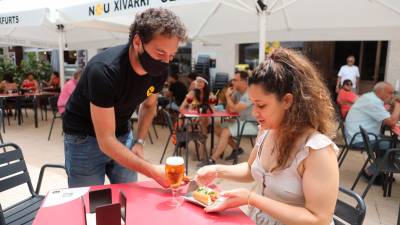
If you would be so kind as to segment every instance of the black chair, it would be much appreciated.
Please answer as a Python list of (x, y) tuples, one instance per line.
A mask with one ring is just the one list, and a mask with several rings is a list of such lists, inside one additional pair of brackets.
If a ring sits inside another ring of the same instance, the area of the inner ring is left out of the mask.
[[(187, 123), (184, 125), (175, 129), (174, 128), (173, 121), (171, 116), (167, 110), (162, 110), (163, 115), (170, 133), (167, 142), (160, 160), (160, 163), (162, 163), (169, 143), (174, 132), (176, 136), (176, 140), (175, 149), (173, 155), (181, 155), (181, 150), (184, 149), (185, 151), (185, 155), (186, 173), (188, 173), (188, 160), (189, 153), (188, 148), (188, 144), (191, 140), (195, 143), (196, 155), (198, 160), (200, 160), (198, 148), (198, 142), (202, 142), (205, 146), (206, 139), (203, 138), (200, 131), (197, 129), (195, 129), (196, 124), (192, 123), (191, 119), (186, 119)], [(208, 160), (208, 155), (206, 150), (205, 153), (206, 160)]]
[(378, 147), (380, 142), (384, 141), (391, 142), (393, 139), (379, 139), (374, 135), (375, 141), (374, 147), (371, 143), (369, 138), (370, 134), (367, 133), (365, 129), (360, 126), (361, 133), (364, 143), (365, 150), (367, 151), (368, 157), (361, 169), (351, 189), (354, 190), (362, 174), (368, 163), (370, 163), (373, 174), (371, 179), (369, 181), (367, 186), (362, 195), (364, 199), (366, 195), (374, 181), (379, 174), (383, 174), (384, 178), (383, 187), (383, 197), (391, 196), (391, 191), (393, 179), (393, 173), (400, 173), (400, 165), (396, 165), (396, 154), (400, 156), (400, 149), (396, 149), (380, 150)]
[(340, 168), (344, 161), (350, 149), (360, 150), (361, 152), (362, 153), (364, 149), (359, 147), (355, 146), (354, 145), (355, 138), (362, 134), (359, 132), (355, 133), (352, 137), (349, 143), (347, 140), (346, 135), (346, 130), (344, 121), (340, 114), (338, 116), (339, 128), (341, 132), (344, 141), (344, 145), (338, 145), (342, 147), (341, 153), (340, 151), (338, 158), (338, 162), (339, 168)]
[(251, 144), (254, 148), (253, 138), (255, 138), (257, 137), (257, 133), (253, 134), (243, 134), (244, 132), (245, 127), (248, 125), (253, 124), (257, 126), (257, 122), (253, 120), (245, 120), (241, 127), (240, 124), (240, 120), (238, 119), (236, 119), (237, 125), (237, 129), (238, 127), (237, 133), (238, 135), (234, 138), (236, 141), (236, 148), (232, 150), (233, 158), (233, 164), (237, 164), (238, 162), (239, 151), (240, 145), (242, 138), (249, 138), (251, 142)]
[(229, 78), (229, 75), (226, 73), (218, 72), (215, 76), (214, 82), (212, 86), (212, 89), (214, 93), (218, 91), (219, 90), (223, 89), (228, 82)]
[(59, 114), (57, 105), (58, 97), (60, 96), (56, 95), (58, 96), (52, 96), (48, 98), (49, 103), (52, 111), (53, 117), (49, 133), (48, 138), (48, 142), (50, 139), (51, 135), (55, 120), (58, 118), (62, 118), (61, 114)]
[(64, 166), (60, 165), (47, 164), (41, 167), (36, 189), (34, 190), (20, 147), (12, 143), (9, 143), (0, 145), (4, 152), (0, 153), (0, 193), (26, 183), (30, 193), (29, 197), (5, 209), (0, 209), (0, 224), (30, 224), (32, 223), (41, 204), (45, 196), (39, 194), (44, 173), (46, 168), (60, 168), (65, 170)]
[(349, 197), (356, 201), (357, 203), (355, 207), (339, 199), (337, 200), (334, 215), (334, 221), (335, 225), (342, 225), (346, 224), (355, 225), (362, 225), (365, 217), (366, 211), (366, 206), (364, 201), (359, 195), (352, 191), (339, 187), (339, 191)]

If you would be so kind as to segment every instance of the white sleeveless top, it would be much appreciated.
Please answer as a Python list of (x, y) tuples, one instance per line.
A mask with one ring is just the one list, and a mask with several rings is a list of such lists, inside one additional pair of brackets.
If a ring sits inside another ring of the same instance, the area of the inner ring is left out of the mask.
[[(331, 145), (337, 154), (339, 149), (328, 137), (320, 133), (313, 134), (309, 137), (304, 146), (296, 155), (290, 166), (282, 170), (278, 170), (271, 172), (265, 171), (260, 158), (262, 148), (262, 144), (268, 135), (268, 131), (266, 130), (257, 138), (256, 145), (257, 152), (256, 157), (251, 166), (251, 173), (256, 182), (264, 185), (263, 186), (262, 195), (274, 200), (294, 206), (304, 207), (305, 203), (304, 194), (302, 186), (302, 178), (298, 173), (298, 167), (303, 160), (308, 157), (310, 148), (318, 150)], [(260, 210), (254, 207), (252, 207), (250, 211), (250, 215), (254, 221), (256, 221), (257, 225), (282, 225), (284, 224), (276, 220)], [(334, 224), (332, 220), (332, 225)]]

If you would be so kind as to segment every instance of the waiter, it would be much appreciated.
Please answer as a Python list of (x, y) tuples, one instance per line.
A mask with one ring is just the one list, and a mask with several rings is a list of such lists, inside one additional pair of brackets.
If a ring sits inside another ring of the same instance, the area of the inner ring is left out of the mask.
[[(96, 55), (89, 61), (75, 90), (67, 104), (63, 119), (65, 159), (69, 187), (77, 187), (104, 184), (106, 174), (111, 183), (123, 183), (137, 181), (137, 171), (152, 178), (165, 188), (168, 184), (164, 174), (164, 167), (147, 162), (143, 157), (144, 138), (152, 122), (157, 106), (157, 94), (162, 88), (168, 74), (168, 65), (175, 55), (180, 42), (186, 40), (186, 29), (178, 17), (171, 10), (160, 8), (152, 8), (136, 15), (134, 23), (130, 26), (129, 44), (113, 47)], [(129, 119), (139, 104), (138, 123), (138, 128), (134, 138), (129, 125)]]

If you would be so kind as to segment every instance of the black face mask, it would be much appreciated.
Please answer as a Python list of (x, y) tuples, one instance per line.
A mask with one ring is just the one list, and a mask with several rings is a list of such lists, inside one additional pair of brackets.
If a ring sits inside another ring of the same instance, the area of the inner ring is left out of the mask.
[(145, 49), (143, 43), (142, 45), (143, 49), (143, 53), (140, 53), (138, 54), (139, 60), (143, 68), (150, 76), (157, 77), (164, 75), (166, 75), (168, 72), (169, 63), (166, 63), (160, 60), (157, 60), (151, 57)]

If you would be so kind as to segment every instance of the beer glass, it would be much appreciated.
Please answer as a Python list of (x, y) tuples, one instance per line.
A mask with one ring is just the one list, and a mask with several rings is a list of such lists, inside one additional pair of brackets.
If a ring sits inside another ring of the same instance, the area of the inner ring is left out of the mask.
[(176, 197), (176, 193), (182, 182), (184, 177), (185, 168), (184, 167), (184, 160), (182, 157), (178, 156), (172, 156), (167, 158), (165, 168), (165, 172), (167, 179), (170, 184), (170, 187), (172, 191), (172, 195), (171, 204), (173, 206), (179, 206), (180, 203)]

